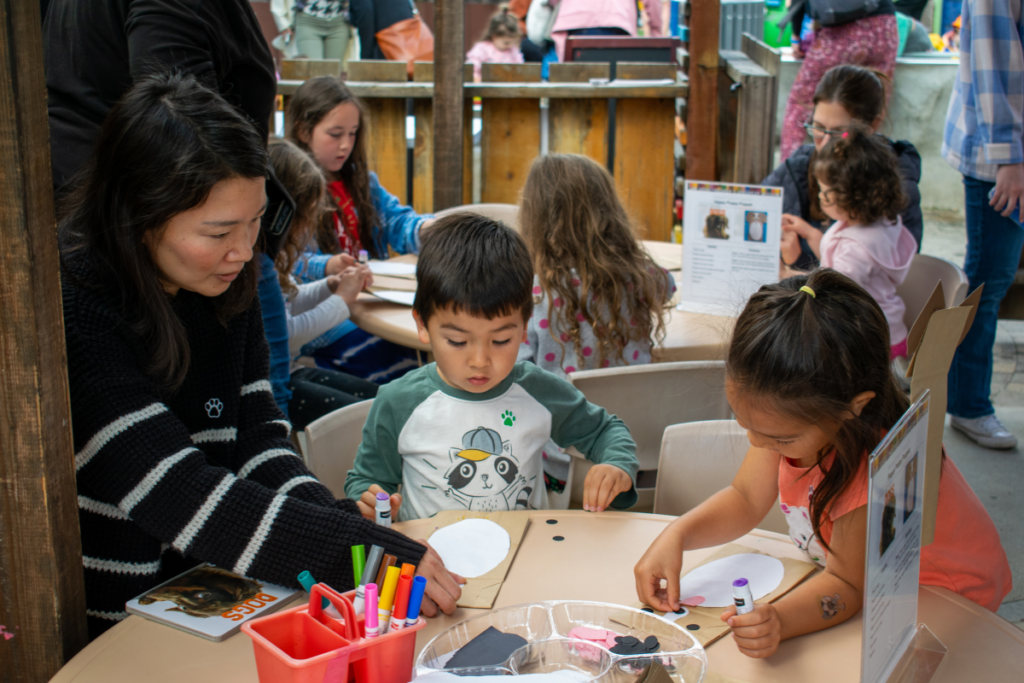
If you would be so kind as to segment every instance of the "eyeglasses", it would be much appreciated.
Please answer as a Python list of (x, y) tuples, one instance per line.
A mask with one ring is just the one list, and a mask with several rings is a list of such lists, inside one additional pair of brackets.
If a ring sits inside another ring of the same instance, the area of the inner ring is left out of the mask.
[(837, 190), (831, 188), (827, 190), (819, 190), (819, 199), (822, 206), (831, 206), (836, 204), (837, 198), (841, 193)]
[(817, 127), (807, 122), (803, 127), (813, 139), (820, 140), (828, 136), (840, 136), (846, 131), (838, 130), (830, 130)]

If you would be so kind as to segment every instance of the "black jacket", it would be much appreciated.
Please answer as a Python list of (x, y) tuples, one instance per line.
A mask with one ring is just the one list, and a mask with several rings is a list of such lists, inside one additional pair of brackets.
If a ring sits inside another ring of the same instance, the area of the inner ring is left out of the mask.
[[(762, 181), (763, 185), (783, 187), (783, 212), (801, 217), (815, 228), (824, 231), (823, 222), (811, 219), (808, 177), (809, 163), (815, 149), (811, 143), (802, 146)], [(918, 185), (921, 178), (921, 159), (916, 149), (909, 141), (889, 141), (897, 158), (903, 182), (903, 189), (907, 199), (907, 205), (901, 216), (903, 224), (913, 236), (920, 252), (923, 229), (923, 219), (920, 205), (921, 197)], [(815, 267), (818, 262), (805, 240), (801, 239), (802, 255), (793, 266), (798, 269), (805, 270)]]
[(44, 45), (54, 185), (58, 189), (66, 185), (89, 158), (105, 116), (119, 98), (133, 85), (134, 81), (148, 73), (178, 69), (190, 72), (241, 110), (266, 138), (276, 93), (275, 65), (249, 0), (51, 0), (44, 20)]

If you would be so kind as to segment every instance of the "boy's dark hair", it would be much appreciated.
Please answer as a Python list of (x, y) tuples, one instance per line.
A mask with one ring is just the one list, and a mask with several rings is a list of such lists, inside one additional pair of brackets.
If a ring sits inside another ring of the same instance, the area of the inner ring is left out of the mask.
[[(886, 430), (891, 429), (910, 405), (890, 369), (890, 343), (888, 321), (875, 299), (850, 278), (834, 270), (821, 267), (808, 275), (800, 275), (762, 287), (750, 298), (736, 323), (726, 361), (727, 377), (738, 391), (777, 413), (791, 415), (810, 424), (839, 424), (834, 442), (818, 453), (818, 464), (835, 448), (835, 457), (810, 499), (810, 515), (814, 533), (828, 550), (819, 530), (832, 505), (848, 486)], [(866, 390), (875, 394), (857, 418), (846, 419), (852, 399)], [(815, 295), (800, 290), (806, 285)]]
[(413, 308), (425, 325), (434, 312), (451, 306), (454, 312), (466, 311), (472, 316), (490, 319), (521, 312), (525, 323), (532, 315), (533, 303), (532, 291), (533, 281), (532, 261), (524, 240), (514, 231), (503, 223), (474, 213), (459, 212), (437, 219), (424, 236), (416, 272), (417, 290)]
[(906, 197), (902, 189), (902, 177), (899, 170), (898, 161), (887, 140), (856, 124), (841, 135), (830, 140), (816, 155), (812, 170), (819, 183), (829, 185), (834, 192), (836, 205), (863, 225), (869, 225), (884, 217), (894, 222), (906, 205)]
[[(148, 374), (163, 388), (172, 392), (183, 382), (189, 366), (189, 345), (186, 331), (162, 287), (157, 268), (142, 240), (147, 233), (159, 233), (174, 216), (204, 203), (216, 183), (233, 178), (262, 179), (269, 173), (266, 144), (252, 123), (216, 93), (197, 81), (193, 75), (169, 74), (143, 78), (108, 113), (92, 155), (67, 202), (58, 229), (62, 261), (73, 257), (91, 265), (97, 280), (80, 284), (100, 288), (119, 302), (128, 324), (146, 346)], [(255, 298), (258, 278), (257, 258), (246, 263), (236, 281), (212, 302), (222, 324), (249, 308)], [(66, 275), (73, 276), (74, 270), (65, 269)]]

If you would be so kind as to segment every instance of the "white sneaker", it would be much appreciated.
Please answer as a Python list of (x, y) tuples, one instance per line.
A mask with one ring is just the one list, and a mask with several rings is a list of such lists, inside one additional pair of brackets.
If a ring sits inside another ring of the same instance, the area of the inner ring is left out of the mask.
[(983, 417), (972, 419), (967, 419), (951, 416), (951, 426), (962, 432), (969, 438), (984, 447), (995, 449), (1011, 449), (1016, 447), (1018, 442), (1016, 437), (1005, 428), (994, 413)]

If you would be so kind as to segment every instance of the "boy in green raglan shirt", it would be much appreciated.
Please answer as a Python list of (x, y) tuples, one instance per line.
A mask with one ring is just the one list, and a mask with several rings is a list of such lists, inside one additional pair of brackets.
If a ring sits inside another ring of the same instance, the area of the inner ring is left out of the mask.
[(391, 493), (392, 517), (404, 520), (428, 517), (445, 508), (485, 511), (544, 509), (547, 505), (541, 450), (550, 439), (563, 448), (574, 446), (596, 464), (585, 479), (584, 510), (601, 511), (608, 507), (625, 508), (636, 503), (635, 478), (638, 467), (634, 443), (624, 422), (589, 402), (572, 384), (527, 362), (515, 362), (533, 307), (533, 267), (523, 238), (503, 224), (475, 214), (461, 213), (440, 218), (424, 238), (417, 269), (417, 292), (413, 310), (421, 341), (430, 344), (436, 361), (380, 388), (363, 430), (363, 439), (345, 487), (347, 497), (358, 500), (363, 515), (373, 519), (376, 492)]

